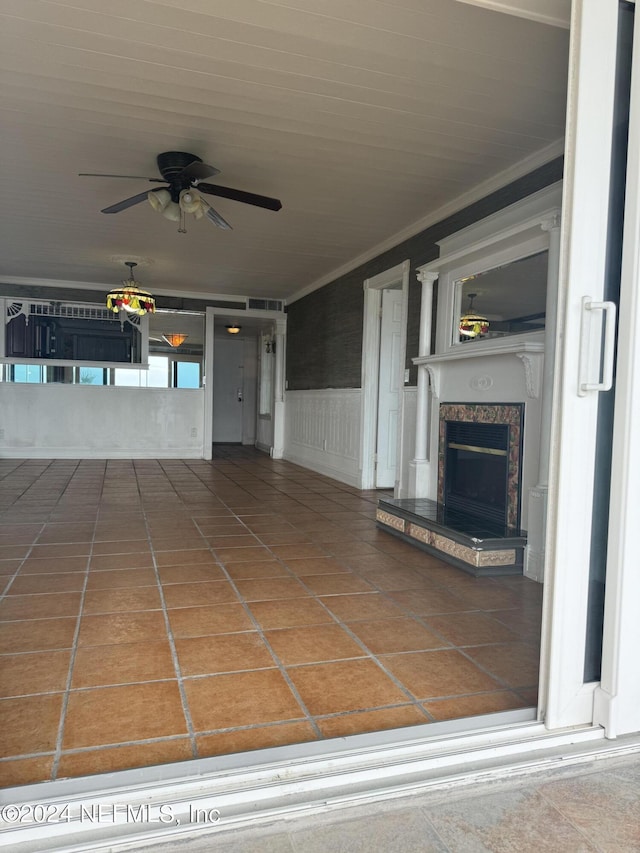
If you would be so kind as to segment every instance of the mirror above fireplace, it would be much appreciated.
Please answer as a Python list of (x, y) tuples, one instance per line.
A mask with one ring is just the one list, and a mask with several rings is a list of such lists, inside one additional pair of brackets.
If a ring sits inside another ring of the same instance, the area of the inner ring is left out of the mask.
[(451, 338), (453, 344), (472, 344), (482, 340), (502, 338), (513, 335), (528, 334), (544, 330), (545, 322), (548, 257), (548, 251), (542, 251), (496, 267), (463, 277), (454, 282), (454, 293)]

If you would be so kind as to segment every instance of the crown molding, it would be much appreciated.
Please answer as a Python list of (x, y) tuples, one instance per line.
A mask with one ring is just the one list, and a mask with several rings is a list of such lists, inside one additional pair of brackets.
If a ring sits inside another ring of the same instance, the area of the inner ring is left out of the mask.
[(452, 215), (518, 179), (564, 154), (564, 137), (546, 146), (542, 149), (476, 186), (407, 227), (381, 243), (296, 292), (285, 300), (288, 305), (347, 274), (358, 267)]

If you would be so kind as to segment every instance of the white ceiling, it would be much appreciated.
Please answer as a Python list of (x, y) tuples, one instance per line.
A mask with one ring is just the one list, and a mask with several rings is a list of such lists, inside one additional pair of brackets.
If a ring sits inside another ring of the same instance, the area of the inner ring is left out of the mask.
[[(547, 159), (560, 148), (564, 127), (568, 30), (450, 0), (108, 0), (2, 0), (0, 7), (0, 90), (3, 204), (0, 210), (0, 281), (44, 280), (109, 285), (128, 274), (123, 260), (139, 260), (136, 277), (151, 292), (181, 295), (230, 294), (287, 299), (369, 254), (392, 235), (418, 231), (417, 223), (525, 158)], [(235, 230), (222, 231), (206, 220), (189, 218), (185, 235), (145, 202), (115, 215), (101, 214), (101, 208), (155, 186), (142, 180), (78, 177), (79, 171), (157, 177), (155, 156), (166, 150), (189, 151), (221, 170), (213, 182), (282, 199), (283, 209), (277, 213), (226, 200), (209, 198)]]

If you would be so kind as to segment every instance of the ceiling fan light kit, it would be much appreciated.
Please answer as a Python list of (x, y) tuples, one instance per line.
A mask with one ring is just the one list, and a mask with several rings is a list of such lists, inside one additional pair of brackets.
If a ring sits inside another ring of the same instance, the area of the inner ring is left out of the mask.
[[(220, 170), (203, 162), (200, 158), (190, 153), (170, 151), (157, 155), (157, 164), (161, 177), (143, 179), (156, 183), (166, 184), (167, 186), (143, 192), (103, 209), (102, 213), (111, 214), (118, 213), (142, 202), (148, 200), (152, 207), (167, 219), (180, 222), (179, 233), (186, 233), (184, 217), (187, 213), (198, 219), (205, 217), (222, 229), (231, 229), (231, 225), (201, 197), (201, 193), (228, 199), (274, 211), (280, 210), (282, 206), (281, 200), (241, 190), (202, 182), (206, 179), (218, 174)], [(108, 175), (93, 173), (79, 173), (83, 176), (123, 178), (138, 176)]]

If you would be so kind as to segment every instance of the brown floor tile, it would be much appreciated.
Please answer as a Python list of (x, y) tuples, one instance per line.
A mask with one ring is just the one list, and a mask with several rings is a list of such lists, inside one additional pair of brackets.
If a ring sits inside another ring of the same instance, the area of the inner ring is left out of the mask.
[(0, 757), (19, 756), (42, 752), (49, 752), (55, 749), (59, 723), (62, 709), (63, 694), (48, 694), (43, 695), (4, 699), (0, 700)]
[(30, 524), (26, 523), (20, 524), (12, 524), (0, 523), (0, 541), (4, 544), (18, 544), (31, 543), (35, 541), (42, 529), (42, 524)]
[(132, 587), (101, 590), (91, 590), (86, 592), (84, 600), (83, 611), (84, 615), (93, 614), (126, 611), (140, 611), (161, 609), (161, 601), (159, 591), (153, 587)]
[(273, 555), (270, 550), (263, 546), (258, 545), (251, 547), (238, 547), (234, 548), (222, 547), (217, 547), (215, 550), (216, 558), (222, 563), (226, 565), (227, 562), (232, 562), (264, 560), (273, 560)]
[(164, 531), (162, 535), (151, 536), (151, 542), (154, 552), (159, 553), (167, 553), (173, 551), (208, 550), (208, 544), (204, 537), (201, 536), (199, 532), (192, 533), (185, 535), (173, 535), (168, 531)]
[(344, 573), (349, 571), (342, 563), (333, 557), (324, 557), (293, 559), (286, 559), (285, 562), (288, 568), (297, 576), (303, 577), (309, 575), (315, 575)]
[(63, 750), (110, 744), (123, 744), (133, 741), (187, 734), (187, 729), (177, 681), (170, 681), (99, 688), (70, 692), (64, 728)]
[(416, 590), (395, 592), (389, 593), (389, 598), (403, 608), (418, 615), (459, 612), (477, 609), (464, 601), (456, 595), (434, 587), (426, 590)]
[(30, 558), (23, 562), (20, 572), (20, 576), (26, 575), (55, 573), (78, 572), (86, 572), (89, 560), (86, 556), (79, 556), (77, 557), (55, 557), (34, 559)]
[(208, 549), (198, 548), (191, 550), (179, 550), (155, 551), (156, 562), (158, 567), (204, 564), (215, 565), (217, 561), (213, 554)]
[(77, 616), (80, 610), (81, 592), (70, 592), (68, 593), (53, 593), (7, 596), (0, 604), (0, 620), (17, 620), (47, 618), (52, 618), (64, 616)]
[(367, 653), (337, 624), (309, 626), (266, 631), (265, 636), (276, 654), (285, 666), (307, 663), (364, 657)]
[(267, 546), (299, 544), (310, 543), (308, 533), (301, 531), (270, 532), (266, 530), (259, 533), (258, 537), (263, 544)]
[(121, 770), (192, 760), (193, 752), (190, 739), (186, 737), (179, 737), (169, 740), (163, 740), (151, 743), (140, 743), (130, 746), (109, 747), (78, 752), (62, 752), (57, 775), (58, 779), (103, 773), (109, 773)]
[(182, 638), (176, 639), (175, 644), (182, 675), (186, 677), (191, 676), (270, 668), (275, 666), (274, 660), (258, 633), (251, 632)]
[(161, 640), (105, 645), (88, 646), (77, 650), (73, 671), (71, 687), (74, 689), (168, 679), (175, 679), (176, 673), (168, 640)]
[(399, 605), (391, 601), (386, 596), (373, 592), (365, 594), (322, 596), (320, 600), (342, 621), (349, 622), (360, 620), (380, 619), (404, 616), (403, 612)]
[(161, 611), (138, 611), (136, 612), (120, 612), (96, 615), (86, 615), (82, 617), (78, 642), (78, 647), (93, 646), (102, 646), (114, 643), (128, 643), (158, 640), (166, 636), (164, 617)]
[(498, 689), (502, 686), (494, 679), (488, 676), (456, 650), (436, 650), (383, 656), (380, 661), (390, 670), (401, 683), (407, 687), (416, 698), (426, 700), (432, 697), (446, 697), (477, 692), (485, 692)]
[(326, 545), (328, 551), (339, 558), (344, 558), (354, 556), (371, 556), (380, 553), (371, 545), (358, 539), (351, 541), (339, 541), (334, 544), (328, 543)]
[(447, 699), (423, 703), (426, 710), (438, 721), (443, 720), (456, 719), (527, 707), (526, 702), (519, 696), (508, 691), (497, 691), (495, 692), (456, 697), (455, 699)]
[(202, 732), (271, 722), (303, 719), (305, 715), (285, 679), (277, 669), (256, 671), (185, 680), (184, 685), (194, 727), (197, 732)]
[(275, 545), (270, 548), (278, 558), (286, 562), (295, 559), (307, 559), (327, 557), (330, 556), (326, 550), (316, 545), (302, 544)]
[(423, 592), (428, 585), (419, 573), (409, 569), (395, 568), (393, 569), (381, 569), (369, 571), (360, 571), (361, 576), (368, 582), (381, 590), (385, 591), (418, 590)]
[(291, 574), (283, 564), (274, 560), (264, 560), (262, 561), (251, 561), (231, 562), (225, 563), (225, 570), (233, 580), (250, 579), (259, 579), (275, 577), (291, 577)]
[(68, 573), (53, 573), (38, 575), (23, 575), (16, 577), (8, 591), (8, 595), (24, 595), (53, 592), (65, 592), (82, 591), (85, 581), (85, 573), (75, 572)]
[(77, 623), (77, 618), (60, 617), (52, 619), (26, 620), (0, 623), (0, 654), (6, 654), (71, 648)]
[(150, 568), (154, 567), (151, 552), (144, 552), (105, 554), (91, 557), (90, 566), (91, 571), (99, 571)]
[(264, 629), (271, 629), (328, 623), (332, 623), (334, 620), (324, 607), (312, 598), (299, 598), (295, 599), (284, 599), (268, 601), (258, 601), (250, 603), (250, 609), (260, 625)]
[(146, 536), (146, 538), (121, 540), (101, 542), (97, 541), (93, 543), (92, 556), (99, 556), (115, 554), (144, 553), (150, 552), (150, 546)]
[(413, 619), (407, 617), (381, 620), (354, 622), (350, 624), (350, 628), (369, 649), (375, 654), (387, 654), (397, 652), (415, 651), (439, 648), (449, 645)]
[(50, 755), (33, 758), (9, 760), (0, 762), (0, 788), (21, 786), (51, 780), (54, 756)]
[(456, 594), (460, 596), (468, 606), (464, 609), (502, 610), (517, 606), (519, 599), (517, 595), (509, 589), (502, 587), (499, 585), (491, 582), (491, 579), (485, 579), (484, 583), (477, 583), (477, 581), (482, 579), (476, 579), (476, 586), (458, 590), (456, 588)]
[(49, 544), (79, 542), (91, 542), (94, 537), (94, 524), (90, 523), (83, 523), (79, 524), (71, 523), (51, 523), (45, 525), (38, 538), (38, 544)]
[[(95, 542), (122, 542), (122, 525), (116, 525), (112, 527), (97, 526), (94, 539)], [(144, 523), (134, 524), (130, 521), (126, 519), (126, 532), (128, 539), (147, 539), (147, 531)]]
[(454, 613), (443, 616), (424, 617), (426, 624), (456, 646), (481, 645), (486, 643), (509, 642), (517, 640), (517, 636), (505, 626), (493, 619), (480, 612), (474, 611), (469, 611), (462, 613)]
[(408, 698), (394, 683), (373, 661), (365, 659), (294, 667), (287, 671), (310, 713), (315, 716), (358, 710), (372, 709), (381, 706), (401, 704), (406, 703)]
[(30, 543), (20, 545), (0, 545), (0, 560), (22, 559), (26, 557), (31, 547)]
[(157, 570), (162, 584), (187, 583), (195, 583), (203, 581), (226, 580), (226, 577), (221, 567), (217, 564), (196, 564), (190, 565), (162, 567)]
[(329, 738), (343, 737), (360, 733), (380, 731), (427, 723), (429, 722), (428, 717), (413, 705), (406, 705), (398, 707), (378, 709), (373, 711), (356, 712), (315, 720), (324, 737)]
[(225, 581), (213, 581), (211, 582), (199, 582), (195, 584), (170, 584), (163, 587), (166, 604), (168, 608), (183, 607), (192, 607), (202, 605), (213, 605), (236, 602), (238, 598), (231, 585)]
[[(83, 557), (87, 558), (91, 552), (92, 545), (89, 541), (85, 543), (70, 543), (43, 545), (34, 545), (29, 556), (30, 559), (56, 559), (66, 557)], [(85, 568), (87, 563), (85, 561)]]
[(40, 652), (12, 655), (0, 655), (0, 694), (2, 698), (13, 697), (31, 694), (56, 692), (65, 691), (67, 682), (71, 655), (70, 649), (64, 651)]
[(308, 586), (315, 595), (323, 596), (373, 592), (374, 590), (372, 586), (364, 580), (350, 573), (345, 574), (333, 574), (307, 575), (302, 578), (305, 585)]
[(270, 578), (266, 579), (239, 580), (235, 582), (240, 595), (244, 597), (246, 601), (253, 601), (296, 598), (309, 596), (308, 592), (295, 578)]
[(6, 576), (13, 575), (18, 569), (22, 564), (23, 560), (0, 560), (0, 576)]
[(475, 661), (497, 678), (501, 679), (510, 687), (530, 687), (537, 684), (539, 667), (539, 652), (538, 647), (522, 643), (510, 643), (490, 646), (469, 647), (464, 650)]
[(240, 603), (232, 603), (209, 606), (177, 608), (169, 610), (169, 616), (173, 637), (193, 637), (255, 630), (255, 626)]
[(244, 534), (228, 535), (220, 535), (208, 536), (207, 540), (210, 546), (214, 549), (218, 549), (252, 547), (262, 547), (262, 543), (252, 534), (247, 529)]
[(155, 572), (149, 568), (141, 568), (139, 569), (127, 569), (103, 571), (93, 571), (89, 573), (87, 584), (87, 591), (92, 590), (151, 586), (155, 587), (157, 583)]
[(204, 757), (248, 751), (311, 741), (318, 738), (310, 723), (299, 722), (255, 727), (228, 732), (197, 736), (196, 741), (199, 757)]

